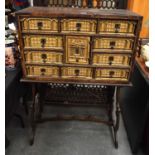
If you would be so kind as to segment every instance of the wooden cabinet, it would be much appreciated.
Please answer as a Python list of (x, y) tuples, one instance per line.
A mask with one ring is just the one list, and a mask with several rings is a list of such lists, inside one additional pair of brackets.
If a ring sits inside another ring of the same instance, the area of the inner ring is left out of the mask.
[[(107, 124), (107, 125), (111, 126), (114, 140), (115, 147), (118, 148), (117, 133), (119, 126), (119, 115), (120, 111), (119, 102), (119, 94), (121, 86), (131, 86), (130, 76), (131, 77), (140, 30), (141, 29), (142, 17), (130, 11), (124, 10), (112, 10), (90, 9), (51, 7), (53, 8), (45, 7), (30, 7), (17, 12), (16, 13), (18, 21), (18, 30), (20, 49), (22, 60), (23, 77), (21, 81), (32, 83), (32, 91), (33, 101), (30, 112), (31, 118), (32, 137), (30, 143), (33, 144), (35, 132), (36, 120), (40, 119), (43, 108), (43, 98), (42, 97), (45, 92), (39, 87), (44, 83), (48, 83), (60, 86), (63, 85), (65, 89), (64, 97), (69, 89), (67, 87), (71, 88), (70, 98), (75, 95), (74, 86), (76, 85), (76, 92), (86, 88), (91, 95), (89, 96), (95, 96), (98, 94), (92, 95), (92, 91), (96, 91), (101, 93), (103, 97), (96, 96), (96, 98), (103, 101), (108, 114), (108, 120), (104, 120), (94, 117), (79, 116), (75, 117), (71, 116), (64, 117), (60, 117), (57, 119), (72, 120), (74, 119), (79, 120), (89, 120)], [(116, 91), (116, 100), (115, 104), (116, 110), (116, 119), (113, 119), (113, 102), (114, 86)], [(111, 5), (113, 1), (107, 3)], [(101, 5), (98, 2), (97, 6)], [(99, 91), (96, 90), (100, 87)], [(84, 97), (86, 99), (86, 93)]]
[(23, 78), (27, 79), (43, 81), (49, 80), (64, 81), (72, 81), (72, 80), (84, 83), (100, 83), (104, 84), (106, 83), (115, 85), (116, 84), (123, 84), (127, 85), (130, 84), (130, 80), (136, 49), (142, 21), (142, 17), (132, 12), (125, 10), (109, 10), (89, 9), (67, 8), (61, 8), (30, 7), (17, 12), (16, 15), (18, 20), (20, 48), (22, 58)]

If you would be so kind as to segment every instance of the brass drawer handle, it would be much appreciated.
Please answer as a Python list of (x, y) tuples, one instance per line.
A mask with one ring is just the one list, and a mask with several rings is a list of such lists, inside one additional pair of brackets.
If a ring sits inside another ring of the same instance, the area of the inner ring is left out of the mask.
[(112, 65), (112, 60), (113, 62), (114, 58), (113, 56), (109, 56), (109, 65)]
[(44, 63), (46, 62), (47, 56), (46, 54), (42, 54), (41, 57), (42, 58)]
[(77, 31), (80, 31), (81, 29), (81, 23), (76, 23), (76, 27)]
[(115, 45), (115, 41), (111, 41), (110, 44), (110, 48), (113, 49), (114, 49)]
[(40, 71), (41, 71), (41, 75), (44, 76), (46, 71), (46, 69), (45, 68), (41, 68)]
[(109, 74), (110, 77), (113, 77), (114, 73), (114, 71), (110, 71)]
[(115, 24), (115, 33), (118, 33), (120, 29), (120, 24)]
[(43, 26), (43, 23), (42, 22), (38, 22), (37, 25), (38, 26), (38, 30), (41, 30)]
[(75, 73), (76, 76), (79, 76), (80, 70), (79, 69), (75, 69), (74, 73)]
[(42, 48), (45, 47), (46, 41), (47, 40), (42, 38), (40, 41), (41, 42), (41, 46)]

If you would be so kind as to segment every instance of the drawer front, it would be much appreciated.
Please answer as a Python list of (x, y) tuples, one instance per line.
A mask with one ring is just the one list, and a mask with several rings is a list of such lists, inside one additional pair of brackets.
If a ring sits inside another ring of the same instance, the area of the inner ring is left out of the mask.
[(27, 75), (28, 76), (32, 76), (33, 78), (33, 76), (48, 77), (58, 77), (59, 73), (59, 68), (57, 67), (41, 66), (28, 66), (26, 67)]
[(111, 20), (101, 20), (103, 21), (99, 21), (99, 32), (100, 34), (105, 33), (123, 33), (134, 34), (135, 30), (135, 24), (137, 24), (133, 21), (122, 21), (116, 20), (118, 21), (114, 20), (113, 21)]
[(93, 57), (93, 64), (96, 65), (109, 65), (114, 66), (118, 65), (125, 66), (129, 66), (130, 64), (131, 56), (129, 55), (125, 55), (121, 54), (123, 55), (117, 54), (94, 54)]
[(62, 62), (62, 58), (63, 54), (62, 53), (54, 52), (42, 52), (32, 51), (28, 51), (30, 52), (26, 52), (25, 57), (26, 63), (50, 63), (61, 64)]
[(98, 80), (115, 80), (124, 81), (128, 81), (129, 71), (130, 70), (124, 69), (96, 69), (95, 78)]
[(44, 31), (57, 32), (58, 30), (58, 21), (57, 19), (43, 18), (23, 18), (21, 21), (22, 26), (22, 30), (25, 31), (39, 31), (37, 32)]
[(88, 20), (72, 19), (65, 19), (61, 21), (61, 31), (64, 32), (72, 32), (85, 33), (89, 33), (93, 34), (96, 33), (96, 21), (94, 20)]
[(86, 68), (72, 67), (63, 67), (62, 70), (62, 78), (84, 78), (91, 79), (92, 77), (92, 72), (91, 68)]
[(132, 39), (128, 39), (116, 38), (118, 39), (114, 38), (116, 39), (110, 38), (96, 38), (94, 41), (94, 49), (121, 49), (128, 50), (132, 50), (133, 45), (133, 41)]
[(89, 58), (89, 51), (90, 47), (89, 46), (90, 38), (88, 37), (79, 37), (71, 36), (67, 36), (66, 41), (66, 63), (71, 63), (84, 64), (88, 64)]
[(59, 36), (53, 36), (37, 35), (26, 35), (28, 36), (24, 36), (24, 42), (25, 48), (40, 48), (44, 49), (47, 48), (51, 49), (49, 48), (54, 49), (62, 49), (63, 47), (62, 41), (63, 43), (63, 38)]

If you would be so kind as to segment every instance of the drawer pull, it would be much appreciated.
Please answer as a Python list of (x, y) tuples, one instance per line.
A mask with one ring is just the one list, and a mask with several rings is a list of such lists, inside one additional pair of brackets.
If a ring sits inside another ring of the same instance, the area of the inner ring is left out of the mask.
[(109, 65), (112, 65), (112, 60), (113, 62), (114, 58), (113, 56), (109, 56)]
[(114, 73), (114, 71), (110, 71), (109, 74), (110, 77), (113, 77)]
[(47, 56), (46, 54), (42, 54), (41, 57), (42, 58), (44, 63), (46, 62)]
[(120, 24), (115, 24), (115, 33), (118, 33), (120, 29)]
[(77, 69), (74, 71), (76, 76), (79, 76), (80, 71), (81, 70)]
[(81, 29), (81, 23), (76, 23), (77, 32), (78, 31), (82, 30)]
[(46, 69), (42, 68), (39, 70), (41, 71), (41, 75), (44, 76), (45, 75)]
[(110, 48), (113, 49), (114, 49), (115, 45), (115, 41), (111, 41), (110, 44)]
[(40, 43), (41, 41), (41, 46), (42, 48), (45, 47), (46, 41), (46, 39), (41, 39)]
[(38, 26), (38, 30), (41, 30), (43, 26), (43, 23), (42, 22), (38, 22), (37, 25)]

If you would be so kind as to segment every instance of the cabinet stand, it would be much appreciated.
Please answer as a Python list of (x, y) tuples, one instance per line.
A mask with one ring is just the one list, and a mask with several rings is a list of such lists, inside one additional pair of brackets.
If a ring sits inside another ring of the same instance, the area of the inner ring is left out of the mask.
[[(108, 104), (109, 105), (104, 107), (106, 108), (109, 120), (108, 121), (97, 117), (92, 115), (85, 116), (81, 115), (58, 115), (51, 117), (42, 118), (42, 114), (44, 106), (43, 91), (41, 92), (39, 88), (40, 87), (39, 84), (35, 83), (32, 83), (32, 95), (33, 101), (29, 108), (30, 110), (29, 114), (30, 116), (30, 145), (33, 145), (35, 137), (36, 127), (37, 123), (42, 123), (46, 121), (70, 121), (74, 120), (79, 121), (89, 121), (94, 122), (103, 123), (111, 127), (112, 131), (112, 134), (114, 142), (115, 148), (119, 148), (118, 147), (117, 133), (119, 128), (120, 112), (119, 100), (120, 96), (120, 86), (116, 86), (108, 87), (108, 92), (107, 96), (108, 100), (107, 99)], [(116, 107), (115, 116), (116, 118), (113, 117), (114, 107)], [(73, 105), (68, 103), (67, 106), (73, 106)], [(113, 102), (113, 95), (115, 98), (115, 102)], [(115, 96), (114, 94), (114, 87), (116, 92)], [(82, 106), (80, 105), (76, 104), (76, 106)], [(53, 103), (50, 103), (50, 105), (53, 105)]]

